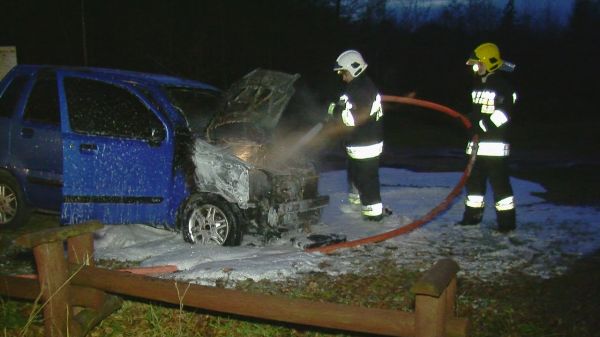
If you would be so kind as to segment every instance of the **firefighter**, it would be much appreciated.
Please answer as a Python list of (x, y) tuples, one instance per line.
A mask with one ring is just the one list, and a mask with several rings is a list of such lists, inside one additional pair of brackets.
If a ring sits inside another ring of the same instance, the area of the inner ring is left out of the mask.
[[(347, 175), (349, 190), (348, 201), (354, 205), (360, 206), (363, 218), (374, 221), (379, 221), (383, 218), (384, 212), (380, 194), (379, 171), (379, 157), (383, 149), (383, 128), (382, 124), (383, 112), (381, 101), (381, 96), (371, 79), (366, 75), (365, 71), (368, 66), (359, 52), (355, 50), (347, 50), (340, 54), (333, 69), (341, 78), (346, 83), (345, 90), (336, 103), (331, 103), (328, 110), (329, 115), (335, 118), (341, 117), (345, 136), (345, 148), (347, 156)], [(386, 214), (390, 212), (386, 210)]]
[[(477, 47), (465, 63), (472, 67), (475, 77), (471, 95), (472, 103), (472, 110), (471, 114), (472, 130), (479, 138), (475, 164), (466, 186), (465, 210), (460, 225), (476, 225), (482, 221), (485, 203), (484, 199), (488, 180), (492, 188), (497, 221), (499, 231), (505, 233), (516, 229), (515, 203), (510, 180), (507, 159), (510, 152), (510, 146), (507, 140), (507, 132), (511, 123), (511, 115), (514, 109), (516, 100), (516, 93), (505, 74), (513, 71), (514, 65), (501, 59), (499, 48), (494, 43), (483, 43)], [(471, 140), (466, 147), (466, 154), (470, 156), (475, 146)]]

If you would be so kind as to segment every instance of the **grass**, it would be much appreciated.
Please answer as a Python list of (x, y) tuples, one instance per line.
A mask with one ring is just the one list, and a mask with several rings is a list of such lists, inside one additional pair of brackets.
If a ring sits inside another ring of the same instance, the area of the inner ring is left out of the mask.
[[(198, 310), (188, 310), (177, 306), (165, 305), (154, 302), (143, 302), (127, 300), (121, 309), (106, 319), (90, 333), (90, 336), (262, 336), (329, 336), (344, 335), (328, 331), (320, 331), (298, 326), (293, 327), (205, 312)], [(362, 275), (346, 275), (333, 277), (320, 273), (309, 274), (300, 280), (289, 280), (285, 282), (260, 281), (260, 282), (247, 281), (237, 284), (236, 288), (246, 291), (259, 293), (372, 307), (411, 311), (414, 299), (407, 291), (419, 275), (417, 273), (403, 271), (394, 267), (394, 261), (389, 260), (380, 263)], [(28, 312), (33, 309), (32, 304), (7, 300), (1, 310), (8, 317), (14, 316), (17, 312)], [(2, 322), (8, 328), (5, 332), (5, 336), (19, 336), (23, 325), (18, 322), (9, 324), (8, 320)], [(32, 332), (40, 329), (31, 329)]]

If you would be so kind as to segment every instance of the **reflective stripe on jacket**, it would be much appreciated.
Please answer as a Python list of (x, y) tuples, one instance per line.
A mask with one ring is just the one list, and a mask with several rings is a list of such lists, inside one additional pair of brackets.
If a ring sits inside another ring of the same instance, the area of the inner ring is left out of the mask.
[[(510, 147), (506, 135), (511, 122), (511, 115), (514, 109), (516, 100), (516, 93), (509, 81), (505, 78), (505, 74), (501, 72), (497, 72), (484, 78), (476, 78), (474, 86), (471, 95), (472, 104), (471, 121), (476, 132), (479, 136), (479, 144), (478, 155), (487, 156), (508, 156)], [(471, 154), (473, 144), (469, 143), (466, 150), (466, 154)]]
[[(502, 157), (510, 155), (510, 145), (506, 143), (500, 142), (479, 142), (478, 145), (477, 156), (491, 156)], [(466, 154), (471, 155), (473, 148), (473, 143), (474, 142), (470, 141), (467, 146), (466, 150)]]
[(346, 150), (349, 157), (355, 159), (364, 159), (373, 158), (378, 156), (382, 153), (383, 149), (383, 142), (379, 142), (379, 143), (371, 145), (357, 146), (346, 146)]

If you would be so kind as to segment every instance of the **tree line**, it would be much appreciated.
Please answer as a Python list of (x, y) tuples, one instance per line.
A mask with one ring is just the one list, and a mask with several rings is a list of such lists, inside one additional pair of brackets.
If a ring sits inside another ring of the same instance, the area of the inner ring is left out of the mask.
[(331, 70), (335, 58), (343, 49), (354, 48), (360, 50), (368, 61), (370, 74), (384, 91), (391, 94), (414, 92), (421, 97), (459, 108), (465, 107), (464, 94), (470, 84), (470, 75), (463, 63), (474, 47), (481, 42), (492, 41), (499, 45), (504, 57), (518, 65), (514, 77), (532, 117), (537, 113), (559, 114), (568, 107), (592, 113), (583, 100), (593, 96), (595, 67), (599, 46), (600, 0), (575, 0), (570, 18), (564, 26), (549, 10), (536, 14), (516, 12), (514, 0), (507, 0), (504, 7), (498, 8), (489, 0), (451, 0), (443, 10), (435, 13), (418, 0), (225, 0), (213, 1), (191, 0), (166, 1), (160, 0), (57, 0), (44, 2), (1, 0), (1, 19), (5, 27), (0, 34), (0, 43), (17, 45), (18, 62), (111, 67), (176, 75), (202, 80), (224, 87), (254, 68), (260, 67), (301, 74), (305, 85), (316, 93), (316, 100), (326, 97), (338, 83)]

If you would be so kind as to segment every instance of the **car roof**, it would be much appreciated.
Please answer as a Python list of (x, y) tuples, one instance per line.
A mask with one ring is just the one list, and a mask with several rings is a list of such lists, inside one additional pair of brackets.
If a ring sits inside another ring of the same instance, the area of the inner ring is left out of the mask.
[(15, 71), (38, 71), (42, 69), (70, 72), (88, 73), (98, 78), (113, 79), (117, 79), (135, 82), (141, 84), (160, 86), (170, 86), (185, 87), (217, 91), (221, 91), (216, 87), (203, 82), (175, 76), (160, 74), (134, 71), (118, 69), (97, 67), (75, 66), (45, 65), (22, 64), (15, 66)]

